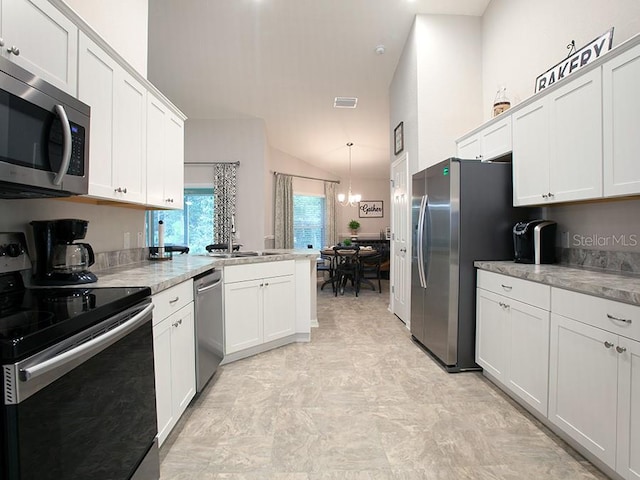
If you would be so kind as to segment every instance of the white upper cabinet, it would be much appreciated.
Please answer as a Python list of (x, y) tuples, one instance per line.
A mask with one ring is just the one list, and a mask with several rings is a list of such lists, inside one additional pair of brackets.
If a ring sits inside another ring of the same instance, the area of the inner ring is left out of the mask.
[(583, 75), (513, 113), (513, 153), (514, 205), (524, 205), (563, 202), (597, 198), (602, 196), (602, 118), (601, 72), (599, 68)]
[(73, 96), (77, 95), (77, 75), (78, 29), (70, 20), (46, 0), (2, 0), (0, 4), (0, 42), (2, 55), (15, 63)]
[(549, 95), (550, 108), (549, 112), (550, 152), (550, 181), (549, 186), (550, 200), (557, 202), (597, 198), (602, 196), (602, 101), (601, 72), (598, 68), (565, 85)]
[(604, 196), (630, 195), (640, 193), (640, 164), (638, 157), (640, 150), (640, 135), (638, 134), (640, 125), (640, 96), (637, 91), (640, 83), (640, 46), (635, 47), (603, 64), (603, 126), (604, 160)]
[(78, 98), (91, 107), (89, 195), (95, 197), (129, 202), (144, 203), (146, 199), (146, 89), (129, 74), (103, 50), (84, 34), (80, 34)]
[(184, 121), (178, 117), (162, 102), (149, 91), (147, 105), (147, 204), (164, 208), (183, 209), (184, 148)]
[(457, 141), (457, 158), (468, 159), (490, 160), (508, 153), (512, 150), (512, 120), (510, 114), (503, 114), (500, 119), (490, 124), (477, 133), (466, 136)]
[(547, 200), (549, 189), (549, 142), (547, 113), (548, 109), (547, 102), (540, 100), (526, 106), (513, 114), (513, 202), (516, 206), (520, 205), (537, 204)]

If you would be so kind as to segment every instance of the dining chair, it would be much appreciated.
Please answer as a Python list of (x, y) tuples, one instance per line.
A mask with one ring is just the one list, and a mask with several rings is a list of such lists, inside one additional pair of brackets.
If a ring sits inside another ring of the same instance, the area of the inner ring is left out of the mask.
[(357, 298), (359, 291), (359, 252), (360, 248), (357, 244), (350, 246), (334, 246), (333, 248), (335, 259), (335, 275), (336, 283), (334, 293), (336, 297), (339, 290), (343, 296), (346, 284), (350, 279)]
[[(362, 255), (359, 258), (359, 281), (368, 280), (377, 280), (379, 293), (381, 293), (381, 267), (383, 254), (379, 252), (375, 254), (366, 256)], [(369, 282), (365, 282), (371, 285), (373, 290), (375, 290), (375, 286)]]
[(322, 272), (324, 277), (324, 272), (329, 272), (329, 278), (322, 283), (320, 290), (323, 290), (324, 286), (331, 282), (332, 288), (335, 292), (335, 255), (331, 255), (321, 254), (317, 263), (317, 271)]

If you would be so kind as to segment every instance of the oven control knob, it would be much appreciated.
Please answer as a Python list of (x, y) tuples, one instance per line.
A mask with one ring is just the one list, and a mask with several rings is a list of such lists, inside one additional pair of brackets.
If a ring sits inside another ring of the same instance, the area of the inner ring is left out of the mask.
[(6, 253), (11, 257), (18, 257), (22, 252), (22, 250), (19, 244), (8, 244), (6, 247)]

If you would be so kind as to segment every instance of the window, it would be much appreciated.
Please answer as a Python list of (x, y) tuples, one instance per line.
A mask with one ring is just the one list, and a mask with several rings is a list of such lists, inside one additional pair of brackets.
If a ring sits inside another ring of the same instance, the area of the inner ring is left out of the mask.
[(321, 196), (302, 195), (294, 194), (293, 204), (294, 210), (294, 248), (299, 249), (307, 248), (308, 245), (312, 245), (316, 249), (321, 249), (324, 244), (325, 232), (324, 218), (325, 208), (325, 198)]
[(165, 245), (187, 245), (191, 254), (206, 254), (205, 247), (213, 242), (214, 230), (214, 197), (212, 188), (193, 188), (184, 190), (184, 209), (180, 211), (175, 210), (159, 211), (149, 211), (147, 217), (147, 239), (150, 246), (157, 245), (157, 226), (159, 220), (163, 220), (165, 227)]

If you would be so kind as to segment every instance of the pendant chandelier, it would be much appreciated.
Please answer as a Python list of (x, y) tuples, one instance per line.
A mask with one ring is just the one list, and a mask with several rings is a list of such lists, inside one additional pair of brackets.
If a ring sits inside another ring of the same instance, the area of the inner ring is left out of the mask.
[(356, 206), (361, 200), (361, 194), (352, 194), (351, 175), (351, 148), (353, 145), (352, 141), (346, 144), (349, 149), (349, 183), (348, 192), (346, 197), (344, 193), (337, 194), (337, 200), (340, 205), (345, 206)]

